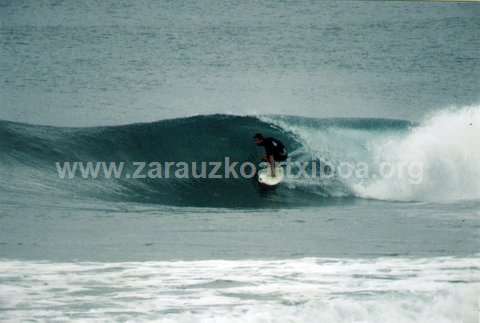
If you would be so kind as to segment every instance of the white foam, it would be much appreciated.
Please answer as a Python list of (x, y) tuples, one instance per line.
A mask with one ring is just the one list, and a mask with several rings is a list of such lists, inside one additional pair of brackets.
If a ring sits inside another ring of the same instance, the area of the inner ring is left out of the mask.
[(0, 310), (3, 319), (11, 321), (41, 320), (98, 321), (117, 321), (122, 320), (176, 322), (433, 322), (475, 322), (478, 315), (477, 300), (480, 290), (480, 257), (468, 258), (437, 258), (419, 259), (397, 258), (369, 259), (328, 259), (316, 258), (277, 260), (195, 261), (163, 262), (87, 263), (60, 263), (0, 260)]
[(404, 165), (416, 165), (417, 170), (421, 170), (422, 174), (419, 181), (408, 175), (383, 178), (353, 186), (356, 193), (364, 197), (393, 200), (442, 201), (448, 201), (480, 198), (480, 145), (480, 106), (474, 106), (461, 109), (451, 109), (439, 112), (426, 120), (418, 127), (413, 128), (407, 135), (378, 143), (373, 152), (375, 163), (387, 162), (397, 166)]

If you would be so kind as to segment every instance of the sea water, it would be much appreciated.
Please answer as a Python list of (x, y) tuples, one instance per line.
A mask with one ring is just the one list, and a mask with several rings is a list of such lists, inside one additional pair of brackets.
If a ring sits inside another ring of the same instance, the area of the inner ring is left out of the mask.
[[(478, 322), (480, 286), (480, 151), (478, 144), (480, 137), (480, 5), (472, 2), (354, 1), (81, 1), (2, 1), (0, 11), (0, 321), (64, 321), (273, 322)], [(253, 178), (218, 179), (166, 178), (60, 178), (56, 164), (66, 162), (125, 162), (130, 172), (134, 162), (207, 161), (232, 160), (255, 163), (263, 156), (250, 138), (258, 132), (274, 136), (286, 144), (292, 161), (331, 165), (333, 178), (288, 178), (274, 191), (261, 190)], [(371, 176), (341, 176), (342, 164), (367, 165)], [(395, 176), (375, 177), (386, 163), (396, 170)]]

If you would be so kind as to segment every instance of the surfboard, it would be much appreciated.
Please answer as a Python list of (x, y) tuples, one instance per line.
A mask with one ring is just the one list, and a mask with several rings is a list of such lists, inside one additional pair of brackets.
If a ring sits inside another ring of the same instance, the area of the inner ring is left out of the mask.
[(271, 174), (271, 167), (267, 167), (260, 170), (259, 170), (257, 178), (258, 182), (263, 185), (270, 186), (275, 186), (279, 184), (283, 181), (285, 176), (284, 173), (284, 169), (281, 167), (276, 167), (275, 170), (275, 176), (274, 178)]

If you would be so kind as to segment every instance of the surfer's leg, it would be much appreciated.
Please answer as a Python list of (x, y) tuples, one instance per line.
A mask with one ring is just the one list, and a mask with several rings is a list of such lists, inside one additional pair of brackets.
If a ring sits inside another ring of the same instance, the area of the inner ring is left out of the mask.
[(268, 155), (267, 158), (267, 162), (269, 163), (270, 171), (270, 175), (273, 177), (275, 177), (275, 159), (274, 155)]

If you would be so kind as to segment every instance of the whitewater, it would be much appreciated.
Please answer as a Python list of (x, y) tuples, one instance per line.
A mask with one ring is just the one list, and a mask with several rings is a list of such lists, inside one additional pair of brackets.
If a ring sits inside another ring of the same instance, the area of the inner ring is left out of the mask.
[[(101, 320), (107, 315), (114, 321), (135, 320), (148, 320), (162, 322), (291, 322), (297, 321), (360, 322), (450, 322), (462, 317), (462, 322), (476, 322), (478, 315), (476, 296), (480, 288), (479, 281), (467, 284), (480, 269), (480, 260), (443, 258), (421, 259), (384, 258), (375, 260), (347, 260), (306, 258), (293, 260), (271, 261), (223, 261), (219, 260), (188, 262), (137, 262), (107, 264), (90, 262), (86, 263), (4, 262), (0, 264), (3, 293), (7, 298), (2, 305), (6, 312), (4, 318), (8, 321), (20, 321), (31, 318), (41, 320), (67, 320), (76, 322)], [(35, 308), (30, 307), (32, 303), (37, 304)], [(17, 282), (15, 286), (7, 282)]]

